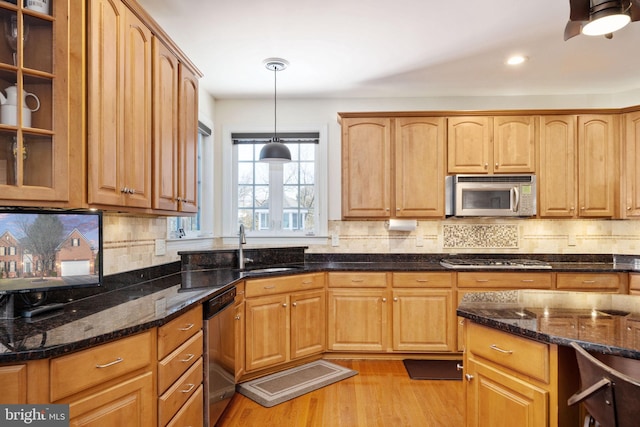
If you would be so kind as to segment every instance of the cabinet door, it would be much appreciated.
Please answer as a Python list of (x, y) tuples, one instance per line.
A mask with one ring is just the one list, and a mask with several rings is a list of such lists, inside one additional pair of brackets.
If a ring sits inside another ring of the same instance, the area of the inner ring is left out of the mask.
[(147, 208), (151, 207), (151, 142), (152, 36), (150, 30), (127, 8), (123, 8), (125, 24), (124, 45), (124, 127), (122, 153), (122, 168), (123, 184), (128, 190), (126, 194), (126, 205)]
[(488, 117), (452, 117), (448, 119), (448, 135), (447, 139), (448, 173), (489, 173), (492, 169), (490, 162), (493, 156), (491, 140), (492, 134), (492, 120)]
[(445, 138), (445, 118), (397, 118), (395, 124), (395, 217), (444, 217)]
[(328, 350), (387, 351), (387, 310), (387, 291), (374, 289), (329, 290), (328, 297)]
[(288, 300), (286, 294), (252, 299), (247, 299), (245, 303), (246, 317), (245, 363), (247, 372), (287, 361), (288, 334), (287, 325)]
[(19, 365), (14, 365), (0, 366), (0, 387), (3, 389), (2, 404), (27, 404), (27, 364), (21, 364)]
[(391, 131), (391, 120), (387, 118), (344, 118), (341, 123), (342, 129), (342, 214), (344, 218), (356, 218), (360, 217), (383, 218), (390, 216), (390, 187)]
[(134, 427), (141, 426), (156, 426), (156, 417), (154, 404), (156, 400), (153, 390), (153, 372), (149, 372), (119, 383), (69, 403), (70, 421), (69, 426), (130, 426)]
[(124, 110), (121, 104), (124, 90), (121, 79), (124, 74), (124, 51), (121, 47), (123, 40), (123, 34), (121, 17), (123, 6), (119, 1), (99, 0), (91, 0), (89, 5), (87, 90), (88, 114), (88, 154), (89, 158), (88, 173), (88, 202), (113, 205), (122, 205), (124, 197), (120, 174), (122, 157), (121, 147), (123, 136), (123, 124)]
[(235, 305), (234, 309), (235, 313), (234, 319), (235, 323), (235, 378), (237, 382), (244, 374), (245, 370), (245, 303), (243, 301)]
[(625, 125), (625, 146), (623, 151), (626, 163), (625, 176), (625, 198), (623, 207), (624, 211), (623, 216), (631, 218), (640, 216), (640, 112), (632, 112), (624, 115)]
[(154, 60), (154, 88), (153, 111), (154, 116), (153, 131), (154, 176), (153, 183), (153, 208), (174, 211), (178, 209), (178, 116), (179, 64), (176, 56), (155, 36), (153, 40)]
[(467, 359), (464, 364), (467, 381), (465, 385), (467, 406), (466, 427), (544, 427), (548, 426), (549, 416), (548, 392), (497, 369), (488, 366), (471, 359)]
[(535, 172), (535, 165), (537, 130), (537, 117), (529, 116), (509, 116), (505, 117), (495, 117), (493, 125), (494, 135), (493, 173), (531, 173)]
[(180, 212), (197, 212), (198, 176), (197, 144), (198, 138), (198, 79), (196, 75), (181, 63), (180, 68), (180, 90), (179, 113), (179, 208)]
[(576, 116), (541, 116), (540, 121), (540, 142), (539, 151), (540, 165), (537, 184), (539, 189), (539, 211), (541, 217), (572, 217), (576, 215), (577, 191), (577, 183), (576, 166), (577, 162)]
[(578, 199), (579, 207), (579, 216), (584, 217), (610, 217), (614, 216), (615, 173), (617, 164), (615, 157), (616, 120), (613, 116), (601, 115), (586, 115), (578, 117), (578, 137), (579, 153), (578, 180), (579, 195)]
[(326, 309), (325, 290), (321, 290), (304, 292), (291, 294), (290, 298), (291, 302), (290, 317), (291, 345), (291, 359), (322, 353), (325, 349), (326, 335)]
[(393, 351), (454, 351), (455, 326), (453, 316), (453, 291), (443, 290), (395, 289), (393, 293)]

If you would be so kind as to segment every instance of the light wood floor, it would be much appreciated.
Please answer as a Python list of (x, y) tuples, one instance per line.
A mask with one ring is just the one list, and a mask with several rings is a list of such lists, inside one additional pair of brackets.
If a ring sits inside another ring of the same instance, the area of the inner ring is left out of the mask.
[(218, 423), (218, 427), (244, 426), (277, 427), (301, 426), (336, 427), (386, 426), (399, 427), (458, 427), (464, 424), (464, 402), (462, 381), (442, 380), (438, 381), (420, 380), (411, 380), (408, 376), (401, 360), (331, 360), (331, 362), (359, 371), (357, 375), (270, 408), (266, 408), (237, 393), (223, 416)]

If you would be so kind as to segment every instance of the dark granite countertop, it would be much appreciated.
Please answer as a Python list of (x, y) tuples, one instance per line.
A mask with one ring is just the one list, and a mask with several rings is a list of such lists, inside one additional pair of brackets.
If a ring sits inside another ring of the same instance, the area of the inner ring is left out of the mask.
[(640, 330), (640, 296), (628, 295), (582, 292), (520, 290), (473, 293), (465, 295), (457, 310), (458, 315), (480, 324), (520, 336), (551, 344), (567, 345), (574, 340), (590, 351), (636, 359), (640, 359), (640, 340), (635, 338)]
[[(215, 264), (235, 265), (234, 251), (210, 251), (186, 253), (187, 262), (169, 264), (147, 271), (126, 273), (126, 282), (105, 290), (80, 292), (82, 298), (74, 298), (61, 310), (29, 319), (0, 319), (0, 363), (4, 363), (53, 357), (93, 346), (162, 325), (197, 304), (227, 289), (243, 278), (298, 274), (308, 272), (340, 271), (462, 271), (444, 268), (438, 263), (444, 254), (303, 254), (303, 248), (278, 249), (268, 260), (264, 250), (248, 250), (249, 254), (260, 262), (249, 267), (263, 269), (259, 272), (238, 270), (230, 267), (215, 268)], [(612, 257), (596, 256), (559, 258), (546, 256), (544, 260), (552, 263), (552, 269), (543, 272), (623, 272), (636, 271), (634, 263), (614, 263)], [(263, 270), (272, 267), (290, 267), (290, 269), (271, 272)], [(520, 270), (505, 269), (481, 270), (487, 271), (515, 272)], [(535, 338), (542, 332), (527, 332)], [(113, 279), (118, 282), (123, 279), (119, 276)], [(63, 301), (69, 301), (65, 293)]]

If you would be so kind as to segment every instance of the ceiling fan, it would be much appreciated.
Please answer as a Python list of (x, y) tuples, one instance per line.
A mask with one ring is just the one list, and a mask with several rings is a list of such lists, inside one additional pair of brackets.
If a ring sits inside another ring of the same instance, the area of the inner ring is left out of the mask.
[(607, 38), (612, 38), (612, 33), (625, 26), (627, 23), (640, 20), (640, 0), (569, 0), (570, 6), (570, 19), (565, 28), (564, 35), (565, 41), (579, 34), (594, 35), (603, 35)]

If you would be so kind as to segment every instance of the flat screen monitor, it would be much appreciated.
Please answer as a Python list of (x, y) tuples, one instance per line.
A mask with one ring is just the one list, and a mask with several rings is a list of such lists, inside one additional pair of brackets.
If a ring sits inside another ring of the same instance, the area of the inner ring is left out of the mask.
[(101, 284), (103, 276), (102, 247), (102, 213), (98, 211), (30, 210), (8, 209), (0, 209), (0, 294), (38, 292), (79, 287), (97, 286)]

